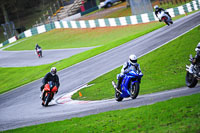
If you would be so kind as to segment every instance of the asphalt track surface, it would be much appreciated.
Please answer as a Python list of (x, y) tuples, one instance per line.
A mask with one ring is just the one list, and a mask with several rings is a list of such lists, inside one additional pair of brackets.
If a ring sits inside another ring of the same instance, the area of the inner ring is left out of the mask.
[(76, 54), (83, 52), (90, 49), (94, 48), (96, 47), (86, 47), (84, 48), (74, 48), (68, 49), (50, 50), (44, 50), (42, 51), (43, 55), (43, 57), (38, 59), (38, 57), (35, 52), (35, 50), (13, 51), (1, 51), (0, 49), (0, 67), (18, 67), (31, 66), (35, 66), (52, 63), (69, 57)]
[(200, 92), (200, 86), (192, 89), (186, 87), (174, 90), (168, 91), (145, 95), (140, 95), (136, 100), (126, 99), (121, 102), (117, 102), (113, 99), (100, 101), (90, 102), (86, 101), (77, 103), (69, 102), (65, 102), (65, 104), (59, 102), (59, 98), (75, 90), (84, 85), (90, 81), (111, 70), (122, 65), (126, 61), (128, 60), (128, 56), (133, 53), (140, 57), (141, 56), (161, 46), (174, 38), (175, 38), (195, 27), (200, 24), (200, 11), (193, 14), (180, 19), (176, 21), (173, 25), (164, 27), (148, 34), (117, 47), (103, 53), (58, 72), (60, 79), (61, 85), (59, 89), (59, 93), (56, 95), (55, 100), (51, 103), (49, 107), (41, 107), (41, 101), (39, 97), (40, 93), (39, 88), (41, 85), (41, 79), (20, 87), (14, 90), (4, 94), (0, 96), (0, 130), (6, 130), (31, 125), (41, 124), (42, 123), (67, 119), (67, 118), (78, 117), (94, 114), (111, 110), (121, 109), (140, 106), (154, 103), (160, 101), (166, 100), (171, 98), (180, 96), (189, 95)]

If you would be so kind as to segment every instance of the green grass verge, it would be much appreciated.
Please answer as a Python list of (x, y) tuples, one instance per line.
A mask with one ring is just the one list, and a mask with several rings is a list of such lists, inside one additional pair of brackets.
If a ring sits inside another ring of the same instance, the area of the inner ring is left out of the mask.
[(5, 131), (8, 132), (16, 132), (23, 133), (30, 132), (28, 133), (37, 132), (68, 132), (66, 133), (73, 132), (81, 133), (90, 132), (147, 132), (151, 133), (180, 132), (200, 132), (200, 108), (199, 104), (200, 98), (200, 94), (194, 94), (194, 95), (177, 98), (172, 99), (167, 101), (156, 103), (152, 105), (137, 107), (139, 108), (132, 108), (121, 110), (111, 111), (79, 118), (75, 118), (69, 119), (62, 121), (55, 122), (32, 126), (28, 127), (20, 128), (13, 130)]
[[(185, 73), (186, 75), (185, 66), (187, 64), (189, 64), (188, 58), (191, 53), (194, 55), (195, 53), (194, 49), (200, 40), (199, 35), (200, 37), (200, 25), (194, 29), (186, 34), (178, 38), (156, 50), (138, 59), (138, 62), (141, 66), (142, 71), (144, 75), (141, 83), (140, 90), (140, 94), (144, 94), (161, 91), (180, 87), (185, 86)], [(114, 90), (111, 84), (112, 79), (116, 81), (116, 74), (120, 73), (121, 67), (118, 68), (113, 70), (104, 75), (103, 75), (92, 81), (88, 84), (94, 84), (94, 85), (80, 90), (83, 96), (79, 98), (78, 92), (73, 95), (71, 99), (88, 100), (95, 100), (113, 98), (114, 96)]]
[(115, 42), (124, 38), (125, 38), (139, 34), (143, 34), (146, 32), (148, 32), (161, 27), (164, 24), (158, 23), (154, 23), (144, 24), (132, 26), (118, 27), (100, 28), (90, 29), (92, 28), (84, 29), (57, 29), (41, 34), (36, 35), (31, 37), (24, 41), (18, 44), (8, 48), (5, 50), (33, 50), (35, 46), (36, 42), (37, 43), (44, 49), (55, 49), (74, 48), (87, 47), (101, 45), (107, 45), (112, 42)]

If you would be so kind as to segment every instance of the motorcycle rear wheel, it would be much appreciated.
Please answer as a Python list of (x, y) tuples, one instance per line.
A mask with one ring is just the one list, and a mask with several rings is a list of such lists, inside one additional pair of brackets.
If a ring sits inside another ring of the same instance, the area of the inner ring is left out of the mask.
[(131, 98), (134, 99), (138, 96), (139, 92), (139, 82), (135, 82), (132, 86), (131, 84), (130, 90)]
[(199, 81), (195, 78), (194, 78), (193, 74), (192, 74), (187, 71), (185, 81), (186, 79), (186, 85), (190, 88), (191, 88), (195, 87), (198, 82)]
[(167, 26), (171, 25), (166, 21), (168, 20), (163, 21), (167, 24), (165, 25), (169, 25)]

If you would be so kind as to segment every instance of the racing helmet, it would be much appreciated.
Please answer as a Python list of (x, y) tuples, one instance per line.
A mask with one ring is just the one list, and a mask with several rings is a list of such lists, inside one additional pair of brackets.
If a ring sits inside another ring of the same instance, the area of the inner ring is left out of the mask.
[(137, 56), (133, 54), (129, 56), (129, 59), (131, 63), (137, 63)]
[(50, 72), (52, 72), (50, 73), (54, 76), (55, 75), (57, 71), (56, 67), (52, 67)]
[(159, 8), (158, 5), (155, 5), (154, 8), (155, 9)]
[(198, 51), (200, 51), (200, 41), (197, 45), (197, 47), (195, 49), (196, 53)]

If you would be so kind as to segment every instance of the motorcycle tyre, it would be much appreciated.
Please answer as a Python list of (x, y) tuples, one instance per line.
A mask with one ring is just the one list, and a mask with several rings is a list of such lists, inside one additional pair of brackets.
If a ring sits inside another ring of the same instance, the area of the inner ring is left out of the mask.
[(123, 97), (121, 97), (119, 92), (115, 90), (115, 100), (118, 101), (118, 102), (123, 100)]
[[(187, 71), (185, 81), (186, 81), (186, 85), (190, 88), (191, 88), (195, 87), (198, 82), (199, 81), (195, 78), (194, 78), (192, 74)], [(190, 74), (192, 77), (191, 82), (189, 81), (188, 80)]]
[[(138, 96), (139, 93), (139, 88), (141, 88), (139, 87), (139, 82), (135, 82), (134, 85), (131, 85), (131, 88), (130, 89), (131, 98), (134, 99)], [(134, 93), (132, 93), (132, 91), (134, 89)], [(134, 88), (135, 88), (135, 89)]]
[(52, 94), (48, 93), (47, 97), (45, 99), (44, 106), (48, 106), (49, 103), (51, 99), (50, 100), (50, 95)]
[(165, 21), (166, 25), (170, 26), (168, 25), (170, 25), (165, 19), (164, 23)]

